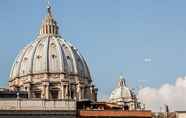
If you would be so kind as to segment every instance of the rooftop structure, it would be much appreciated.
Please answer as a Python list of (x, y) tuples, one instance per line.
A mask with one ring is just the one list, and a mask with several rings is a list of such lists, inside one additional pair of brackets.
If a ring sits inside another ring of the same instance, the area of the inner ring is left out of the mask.
[(12, 67), (10, 75), (9, 88), (13, 91), (24, 91), (28, 92), (28, 98), (54, 99), (72, 99), (79, 100), (88, 99), (96, 102), (97, 94), (97, 90), (93, 84), (92, 85), (92, 80), (88, 65), (84, 57), (80, 53), (77, 48), (76, 48), (70, 43), (63, 39), (63, 38), (59, 33), (59, 27), (55, 19), (54, 19), (50, 5), (48, 5), (47, 10), (47, 14), (44, 19), (38, 34), (35, 40), (23, 48), (19, 53)]

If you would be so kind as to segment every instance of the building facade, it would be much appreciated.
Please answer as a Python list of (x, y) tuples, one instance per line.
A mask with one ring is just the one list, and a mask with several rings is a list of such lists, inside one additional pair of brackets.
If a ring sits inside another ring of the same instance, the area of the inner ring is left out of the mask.
[(35, 40), (23, 48), (20, 52), (15, 60), (10, 75), (9, 87), (11, 91), (26, 91), (28, 94), (28, 98), (51, 99), (67, 99), (82, 100), (86, 99), (94, 101), (98, 100), (97, 99), (97, 89), (92, 83), (91, 75), (89, 71), (89, 68), (84, 58), (80, 53), (77, 48), (76, 48), (70, 43), (63, 39), (63, 38), (59, 33), (59, 27), (53, 16), (50, 4), (47, 9), (47, 15), (44, 19), (38, 34)]

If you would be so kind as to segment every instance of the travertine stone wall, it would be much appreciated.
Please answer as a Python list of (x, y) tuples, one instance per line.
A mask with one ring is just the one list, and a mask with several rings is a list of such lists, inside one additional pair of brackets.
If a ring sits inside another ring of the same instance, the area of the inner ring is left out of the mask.
[(76, 102), (72, 100), (58, 100), (54, 101), (44, 100), (25, 99), (26, 100), (20, 99), (19, 100), (13, 99), (0, 99), (0, 110), (68, 110), (66, 111), (72, 110), (76, 110)]
[(186, 112), (179, 112), (181, 113), (177, 112), (176, 114), (176, 118), (186, 118)]

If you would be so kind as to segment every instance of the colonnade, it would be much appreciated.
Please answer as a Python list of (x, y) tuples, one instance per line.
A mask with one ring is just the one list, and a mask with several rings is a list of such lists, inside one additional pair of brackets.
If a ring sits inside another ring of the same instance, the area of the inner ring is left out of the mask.
[[(53, 90), (56, 91), (57, 91), (58, 94), (57, 99), (75, 99), (80, 100), (85, 99), (86, 95), (85, 97), (85, 86), (83, 85), (69, 84), (67, 81), (66, 83), (64, 82), (61, 83), (59, 87), (59, 85), (57, 86), (50, 86), (50, 83), (48, 82), (43, 82), (41, 87), (39, 88), (41, 93), (41, 97), (39, 98), (46, 99), (53, 99), (51, 93), (52, 89), (53, 91), (52, 87), (57, 88)], [(34, 98), (33, 94), (34, 94), (33, 88), (34, 89), (31, 85), (32, 84), (28, 84), (25, 86), (28, 93), (28, 98)]]

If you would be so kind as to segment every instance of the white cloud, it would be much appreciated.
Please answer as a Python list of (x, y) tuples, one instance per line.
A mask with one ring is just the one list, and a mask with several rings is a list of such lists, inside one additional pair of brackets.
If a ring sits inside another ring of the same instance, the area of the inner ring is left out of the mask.
[(146, 87), (140, 90), (138, 95), (142, 102), (145, 103), (147, 109), (150, 109), (154, 111), (160, 111), (160, 109), (164, 110), (164, 106), (165, 104), (168, 105), (171, 111), (185, 110), (186, 106), (186, 77), (181, 77), (177, 78), (175, 85), (165, 84), (160, 87), (161, 88), (155, 89), (157, 88)]
[(145, 57), (144, 62), (148, 63), (152, 62), (152, 59), (150, 58), (146, 58)]

